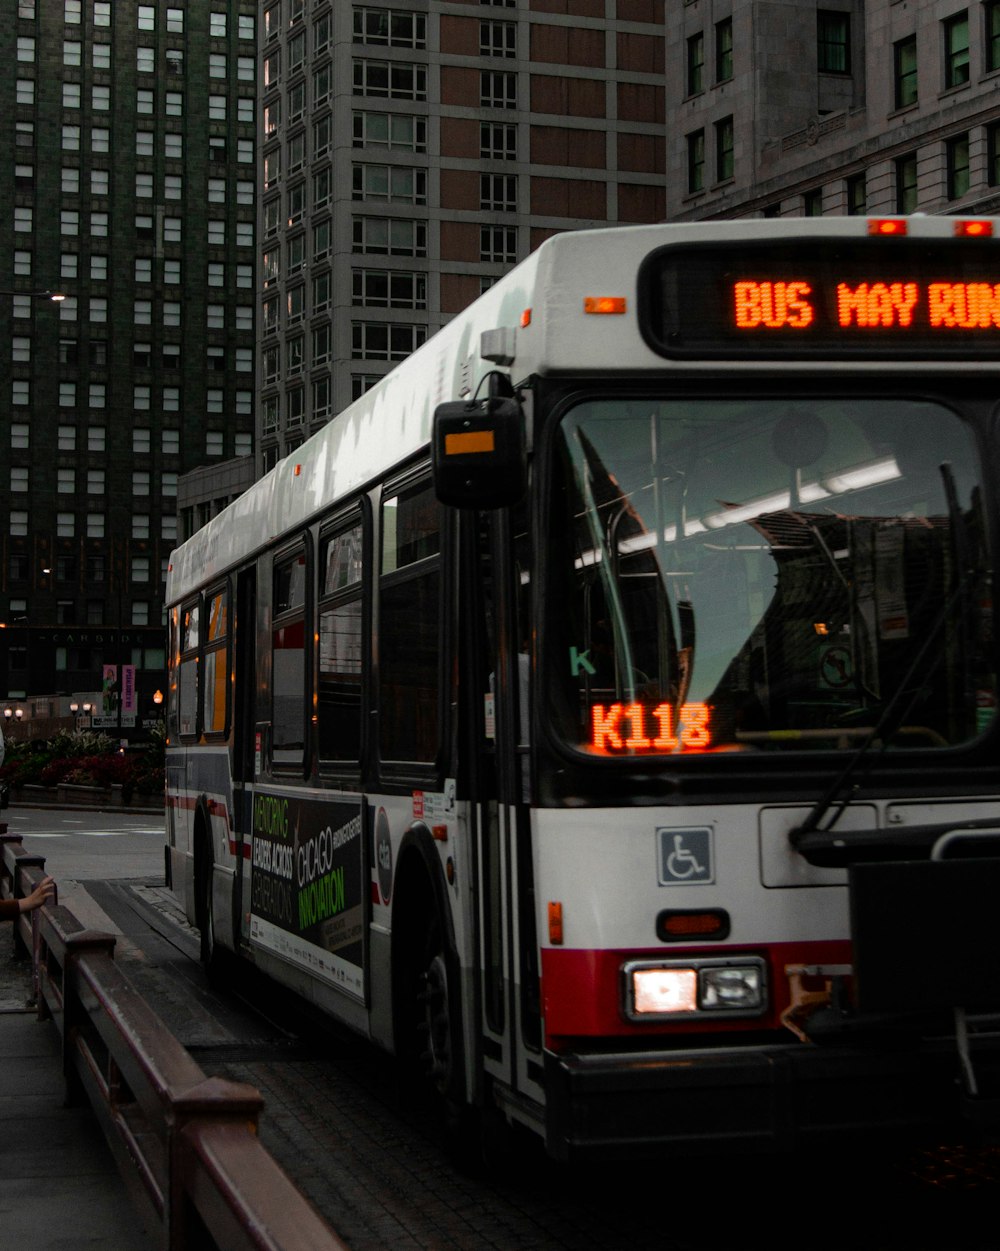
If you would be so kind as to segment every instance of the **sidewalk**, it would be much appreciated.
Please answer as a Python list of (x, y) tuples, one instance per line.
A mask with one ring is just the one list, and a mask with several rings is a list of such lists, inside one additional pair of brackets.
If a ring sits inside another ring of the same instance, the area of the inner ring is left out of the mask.
[(33, 1251), (83, 1251), (88, 1247), (106, 1251), (147, 1251), (154, 1243), (141, 1224), (90, 1106), (66, 1108), (57, 1031), (51, 1022), (40, 1022), (25, 1004), (30, 992), (30, 964), (12, 959), (8, 926), (0, 929), (0, 1189), (0, 1229), (4, 1246), (29, 1248)]

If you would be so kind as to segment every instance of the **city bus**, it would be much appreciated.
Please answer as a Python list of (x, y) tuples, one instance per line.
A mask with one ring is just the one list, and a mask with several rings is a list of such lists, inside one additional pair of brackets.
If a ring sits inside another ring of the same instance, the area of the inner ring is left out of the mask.
[(172, 554), (168, 576), (167, 875), (200, 937), (207, 967), (241, 958), (390, 1053), (455, 1119), (532, 1130), (564, 1162), (705, 1149), (785, 1149), (869, 1131), (907, 1138), (990, 1118), (999, 1061), (1000, 964), (994, 917), (1000, 876), (1000, 737), (991, 567), (1000, 547), (997, 438), (1000, 352), (1000, 223), (989, 219), (913, 217), (720, 222), (616, 228), (555, 235)]

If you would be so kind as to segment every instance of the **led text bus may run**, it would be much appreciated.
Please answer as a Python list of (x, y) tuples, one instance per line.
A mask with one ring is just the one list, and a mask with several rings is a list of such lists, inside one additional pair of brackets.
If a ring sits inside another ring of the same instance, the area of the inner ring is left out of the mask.
[(666, 225), (566, 234), (550, 240), (173, 554), (169, 577), (168, 874), (212, 961), (227, 947), (414, 1067), (452, 1106), (533, 1127), (558, 1159), (709, 1146), (789, 1147), (849, 1131), (938, 1129), (991, 1105), (1000, 1044), (989, 1013), (1000, 1006), (1000, 741), (992, 566), (999, 547), (997, 439), (1000, 362), (1000, 223), (918, 217)]

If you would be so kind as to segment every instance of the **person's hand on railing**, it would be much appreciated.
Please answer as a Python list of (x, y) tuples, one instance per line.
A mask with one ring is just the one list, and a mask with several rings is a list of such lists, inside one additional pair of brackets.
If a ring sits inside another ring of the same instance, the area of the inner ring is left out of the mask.
[(45, 876), (30, 894), (17, 900), (19, 912), (27, 912), (37, 908), (50, 900), (55, 892), (55, 886), (54, 879), (50, 876)]

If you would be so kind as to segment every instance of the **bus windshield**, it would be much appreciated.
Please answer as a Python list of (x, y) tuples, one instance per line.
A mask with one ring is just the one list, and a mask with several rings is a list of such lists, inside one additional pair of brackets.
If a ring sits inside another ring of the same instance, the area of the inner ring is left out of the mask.
[(557, 434), (547, 670), (554, 685), (552, 707), (562, 736), (577, 750), (604, 757), (760, 750), (775, 752), (853, 750), (870, 737), (887, 748), (943, 748), (968, 742), (988, 725), (996, 701), (991, 652), (991, 595), (978, 455), (971, 430), (952, 409), (929, 399), (853, 397), (602, 399), (578, 404), (564, 416)]

